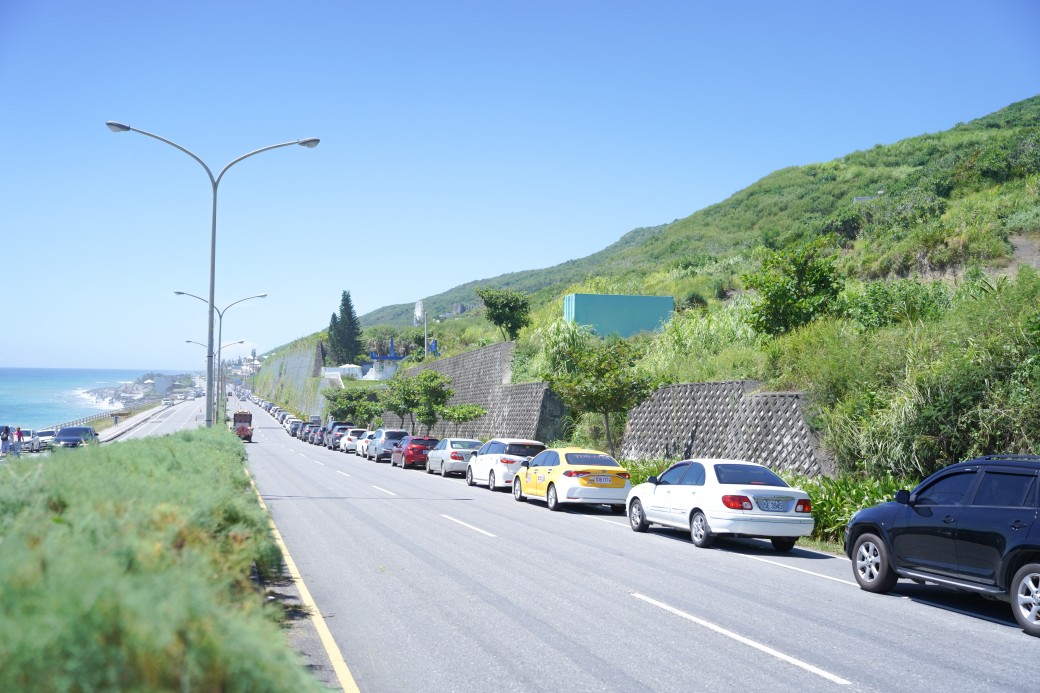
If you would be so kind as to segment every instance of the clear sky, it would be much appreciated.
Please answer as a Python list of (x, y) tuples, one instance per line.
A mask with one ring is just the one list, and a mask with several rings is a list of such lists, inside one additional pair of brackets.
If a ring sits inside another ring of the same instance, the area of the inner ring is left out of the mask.
[(204, 369), (204, 349), (184, 340), (206, 341), (206, 304), (173, 291), (209, 296), (211, 186), (202, 167), (175, 148), (134, 132), (114, 134), (104, 126), (111, 119), (163, 136), (193, 151), (215, 171), (254, 149), (306, 137), (321, 138), (318, 148), (287, 147), (259, 154), (231, 168), (219, 186), (215, 295), (218, 308), (255, 293), (270, 294), (228, 309), (222, 330), (228, 356), (264, 351), (326, 327), (344, 289), (351, 292), (358, 314), (438, 293), (467, 281), (552, 265), (598, 251), (633, 228), (670, 222), (725, 198), (778, 168), (821, 161), (972, 120), (1040, 92), (1040, 1), (728, 2), (587, 0), (328, 2), (1, 0), (0, 5), (0, 129), (4, 134), (0, 171), (0, 286), (6, 309), (0, 328), (0, 366)]

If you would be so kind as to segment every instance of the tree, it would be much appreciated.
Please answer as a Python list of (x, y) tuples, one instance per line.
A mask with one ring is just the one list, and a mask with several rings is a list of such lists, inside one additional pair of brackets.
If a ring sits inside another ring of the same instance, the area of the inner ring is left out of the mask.
[(438, 371), (430, 370), (423, 370), (413, 379), (418, 402), (416, 409), (416, 417), (426, 428), (427, 435), (436, 424), (443, 408), (454, 394), (454, 390), (449, 387), (451, 379)]
[(768, 253), (762, 263), (761, 269), (757, 272), (746, 274), (742, 278), (746, 287), (759, 293), (751, 309), (751, 325), (757, 331), (772, 335), (782, 334), (809, 323), (826, 310), (842, 290), (842, 281), (835, 268), (834, 259), (828, 252), (828, 244), (823, 238), (789, 248)]
[(578, 349), (572, 356), (573, 369), (559, 373), (551, 381), (551, 385), (569, 407), (580, 411), (603, 414), (607, 440), (612, 457), (615, 453), (610, 426), (610, 413), (624, 413), (648, 398), (656, 388), (656, 384), (651, 376), (637, 368), (636, 363), (640, 355), (634, 347), (624, 340), (614, 339), (591, 349)]
[(529, 297), (525, 292), (508, 289), (478, 288), (474, 290), (485, 306), (487, 319), (501, 330), (505, 341), (515, 340), (519, 334), (520, 330), (531, 323)]
[(349, 388), (326, 388), (322, 393), (327, 403), (326, 408), (327, 414), (335, 420), (344, 420), (357, 422), (370, 420), (375, 415), (380, 414), (382, 409), (373, 414), (369, 413), (375, 406), (374, 396), (370, 390), (356, 387)]
[(419, 404), (418, 393), (413, 379), (400, 376), (387, 381), (387, 386), (380, 394), (380, 401), (386, 411), (389, 411), (399, 416), (401, 428), (404, 428), (404, 416), (409, 414), (411, 421), (410, 432), (415, 431), (414, 416)]
[(362, 353), (362, 344), (360, 324), (353, 306), (349, 291), (343, 291), (338, 315), (334, 312), (331, 317), (328, 332), (328, 343), (330, 355), (336, 365), (355, 362)]
[(460, 426), (463, 424), (481, 417), (487, 413), (486, 409), (478, 405), (469, 403), (443, 407), (440, 412), (441, 419), (455, 424), (455, 435), (458, 436)]
[(337, 314), (333, 313), (331, 316), (328, 331), (328, 345), (329, 357), (332, 361), (334, 366), (341, 365), (340, 355), (341, 351), (341, 347), (339, 343), (339, 322)]

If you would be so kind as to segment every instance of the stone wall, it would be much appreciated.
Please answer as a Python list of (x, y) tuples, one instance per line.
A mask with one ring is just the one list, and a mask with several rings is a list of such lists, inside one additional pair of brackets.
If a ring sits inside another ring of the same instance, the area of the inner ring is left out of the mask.
[(255, 379), (256, 394), (287, 408), (295, 413), (304, 416), (321, 415), (325, 407), (325, 400), (321, 393), (324, 388), (340, 386), (339, 381), (321, 377), (323, 357), (321, 344), (302, 340), (297, 344), (291, 345), (265, 360)]
[[(495, 343), (481, 349), (408, 369), (404, 375), (414, 376), (424, 369), (440, 372), (451, 379), (455, 393), (449, 405), (468, 403), (479, 405), (487, 410), (487, 415), (459, 427), (458, 436), (485, 439), (497, 436), (527, 438), (548, 442), (561, 437), (565, 409), (556, 394), (550, 391), (546, 383), (532, 383), (510, 384), (513, 342)], [(456, 425), (441, 421), (432, 429), (431, 434), (440, 437), (456, 435)], [(394, 413), (386, 412), (382, 419), (388, 424), (400, 421)]]
[(710, 457), (740, 459), (756, 462), (777, 470), (806, 476), (833, 475), (836, 470), (832, 459), (822, 452), (816, 437), (803, 416), (803, 396), (798, 393), (757, 393), (759, 383), (751, 381), (681, 384), (663, 387), (652, 398), (630, 411), (620, 456), (626, 459)]

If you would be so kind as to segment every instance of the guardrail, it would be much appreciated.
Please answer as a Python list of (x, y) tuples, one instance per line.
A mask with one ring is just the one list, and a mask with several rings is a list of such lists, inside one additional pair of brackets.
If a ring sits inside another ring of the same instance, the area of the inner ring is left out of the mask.
[[(104, 419), (111, 418), (114, 414), (111, 412), (102, 412), (71, 421), (47, 427), (54, 430), (58, 430), (63, 427), (88, 425), (91, 423)], [(144, 405), (148, 405), (161, 402), (161, 398), (145, 398), (133, 401), (133, 408), (138, 408)]]

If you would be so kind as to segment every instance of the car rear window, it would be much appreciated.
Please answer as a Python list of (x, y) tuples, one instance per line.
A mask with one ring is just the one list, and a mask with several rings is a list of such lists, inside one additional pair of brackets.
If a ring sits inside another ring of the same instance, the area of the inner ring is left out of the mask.
[(384, 434), (385, 438), (390, 439), (401, 439), (405, 437), (407, 433), (403, 431), (389, 431)]
[(439, 439), (435, 438), (412, 438), (410, 442), (414, 444), (424, 445), (431, 446), (436, 445)]
[(506, 445), (505, 454), (509, 455), (525, 457), (533, 457), (547, 448), (542, 445), (513, 443)]
[(717, 464), (714, 467), (719, 484), (741, 484), (789, 487), (783, 479), (767, 468), (755, 465)]
[(473, 441), (463, 440), (452, 440), (450, 444), (451, 449), (464, 449), (466, 450), (479, 448), (482, 442), (474, 440)]
[(621, 467), (610, 455), (587, 453), (567, 453), (565, 456), (567, 463), (571, 465), (581, 465), (605, 467)]

